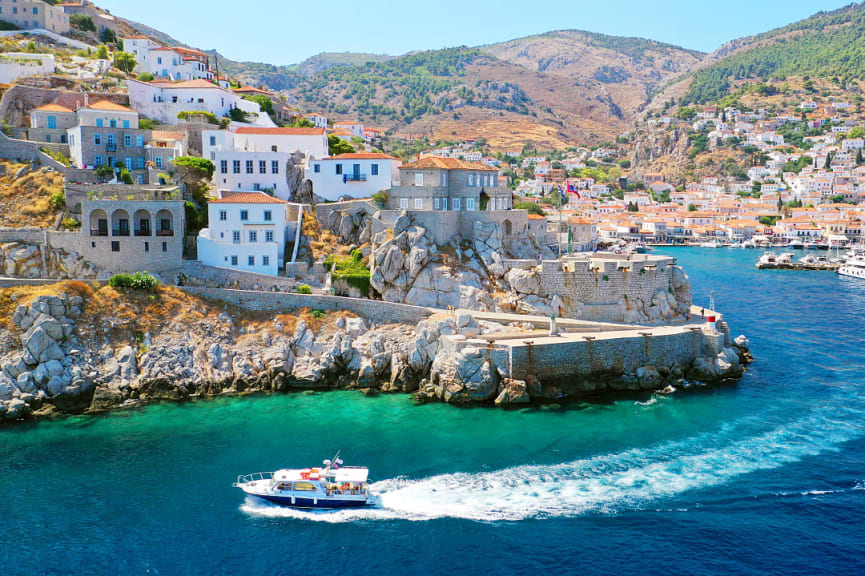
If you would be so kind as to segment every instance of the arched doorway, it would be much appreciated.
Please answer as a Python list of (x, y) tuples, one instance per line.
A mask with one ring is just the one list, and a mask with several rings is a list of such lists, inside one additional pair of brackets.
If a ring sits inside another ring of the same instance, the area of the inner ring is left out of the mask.
[(90, 236), (109, 236), (108, 227), (108, 217), (105, 211), (97, 209), (90, 212)]
[(130, 218), (128, 212), (122, 209), (118, 209), (113, 212), (111, 220), (112, 222), (112, 236), (130, 236)]
[(156, 216), (157, 236), (174, 236), (173, 216), (170, 211), (163, 209), (158, 212)]
[(151, 236), (153, 233), (153, 228), (151, 214), (146, 210), (140, 209), (134, 213), (134, 232), (135, 236)]

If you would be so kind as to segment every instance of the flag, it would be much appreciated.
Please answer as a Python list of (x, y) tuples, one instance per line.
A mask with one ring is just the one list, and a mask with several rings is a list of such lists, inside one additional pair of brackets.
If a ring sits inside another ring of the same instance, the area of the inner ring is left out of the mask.
[(568, 199), (566, 193), (565, 195), (564, 189), (560, 186), (558, 185), (556, 186), (561, 198), (561, 202), (563, 205), (568, 203)]
[(567, 184), (568, 188), (568, 192), (576, 195), (578, 199), (581, 199), (581, 195), (577, 188), (574, 184), (569, 181), (568, 182)]

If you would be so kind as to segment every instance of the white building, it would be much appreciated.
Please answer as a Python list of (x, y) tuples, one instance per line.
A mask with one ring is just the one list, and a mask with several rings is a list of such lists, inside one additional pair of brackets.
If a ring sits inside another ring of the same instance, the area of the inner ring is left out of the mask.
[(304, 115), (304, 118), (312, 122), (316, 128), (328, 129), (328, 118), (320, 114), (314, 113)]
[(252, 124), (268, 127), (275, 126), (268, 114), (262, 112), (258, 104), (244, 99), (228, 90), (206, 80), (200, 79), (177, 82), (146, 82), (130, 79), (128, 85), (130, 104), (144, 116), (166, 124), (175, 124), (179, 123), (178, 112), (207, 112), (222, 117), (229, 115), (232, 109), (237, 108), (248, 114), (247, 119)]
[(216, 169), (213, 180), (217, 188), (234, 191), (266, 191), (281, 199), (288, 199), (292, 193), (289, 184), (289, 161), (292, 155), (298, 153), (303, 154), (305, 168), (311, 159), (327, 157), (328, 145), (325, 130), (318, 128), (261, 128), (242, 126), (235, 126), (229, 131), (212, 130), (202, 132), (203, 156), (213, 161)]
[(123, 51), (134, 54), (137, 62), (136, 73), (147, 73), (174, 81), (184, 81), (198, 79), (212, 80), (214, 76), (213, 72), (209, 70), (207, 55), (202, 52), (186, 48), (171, 48), (161, 46), (144, 36), (134, 36), (123, 39)]
[(54, 74), (56, 67), (56, 61), (54, 55), (50, 54), (35, 54), (27, 53), (7, 52), (5, 53), (0, 53), (0, 83), (13, 83), (20, 78), (28, 76)]
[(198, 257), (202, 264), (276, 276), (286, 258), (285, 250), (286, 242), (296, 240), (298, 206), (262, 193), (235, 193), (225, 192), (220, 199), (208, 203), (209, 227), (200, 231), (198, 238)]
[(401, 161), (389, 155), (380, 153), (350, 153), (311, 161), (306, 171), (306, 178), (312, 182), (314, 194), (327, 200), (334, 201), (344, 197), (359, 198), (366, 198), (382, 190), (386, 190), (399, 181), (399, 168)]

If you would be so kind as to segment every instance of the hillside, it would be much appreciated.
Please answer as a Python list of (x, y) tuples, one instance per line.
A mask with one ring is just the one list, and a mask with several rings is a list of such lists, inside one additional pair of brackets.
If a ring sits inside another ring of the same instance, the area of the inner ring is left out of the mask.
[(731, 91), (746, 83), (790, 76), (808, 76), (824, 78), (837, 78), (841, 85), (857, 81), (865, 75), (865, 3), (851, 5), (832, 12), (820, 12), (809, 18), (766, 33), (738, 41), (735, 45), (721, 48), (723, 56), (714, 58), (715, 62), (695, 72), (689, 82), (687, 91), (682, 97), (682, 102), (702, 104), (718, 101)]

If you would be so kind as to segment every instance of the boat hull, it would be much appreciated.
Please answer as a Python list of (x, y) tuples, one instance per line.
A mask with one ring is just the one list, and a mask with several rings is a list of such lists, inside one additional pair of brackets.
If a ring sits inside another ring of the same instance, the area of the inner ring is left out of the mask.
[(861, 279), (865, 279), (865, 268), (858, 267), (852, 266), (843, 266), (837, 271), (841, 275)]
[(301, 498), (286, 496), (258, 494), (250, 494), (253, 496), (281, 506), (300, 509), (327, 509), (356, 508), (368, 505), (369, 500), (352, 499), (329, 499)]

